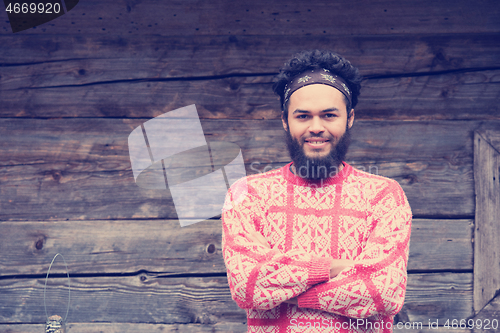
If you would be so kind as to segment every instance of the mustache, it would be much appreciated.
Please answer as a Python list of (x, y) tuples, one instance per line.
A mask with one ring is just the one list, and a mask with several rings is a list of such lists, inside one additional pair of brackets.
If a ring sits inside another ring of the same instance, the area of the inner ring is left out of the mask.
[(314, 136), (304, 137), (300, 139), (304, 141), (308, 139), (317, 138), (326, 139), (330, 141), (334, 141), (332, 136), (324, 135), (317, 135), (319, 136)]
[[(339, 138), (334, 138), (328, 135), (320, 135), (298, 138), (293, 138), (288, 130), (286, 130), (286, 142), (289, 153), (296, 169), (305, 170), (307, 175), (299, 174), (300, 177), (311, 180), (325, 179), (334, 176), (335, 172), (331, 173), (325, 172), (320, 173), (315, 169), (322, 168), (325, 170), (338, 170), (339, 166), (345, 158), (351, 140), (350, 135), (350, 130), (346, 125), (346, 132)], [(305, 140), (316, 138), (326, 139), (330, 142), (332, 142), (332, 147), (329, 154), (323, 157), (310, 157), (305, 154), (304, 148)]]

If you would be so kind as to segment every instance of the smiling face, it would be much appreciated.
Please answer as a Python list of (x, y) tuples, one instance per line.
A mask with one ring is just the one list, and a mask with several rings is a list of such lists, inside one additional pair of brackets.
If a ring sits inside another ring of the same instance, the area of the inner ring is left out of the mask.
[[(295, 91), (290, 98), (288, 106), (288, 123), (282, 118), (283, 125), (287, 133), (287, 143), (297, 175), (307, 179), (313, 179), (326, 178), (333, 175), (338, 169), (345, 156), (349, 142), (349, 134), (348, 130), (352, 125), (354, 118), (354, 109), (348, 121), (344, 95), (338, 90), (328, 85), (320, 84), (311, 84), (303, 87)], [(327, 170), (321, 172), (317, 170)]]

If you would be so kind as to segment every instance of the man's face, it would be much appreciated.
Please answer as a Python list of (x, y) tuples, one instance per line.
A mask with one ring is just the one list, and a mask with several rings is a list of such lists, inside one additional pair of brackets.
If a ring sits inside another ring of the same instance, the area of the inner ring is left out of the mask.
[(346, 104), (342, 93), (331, 86), (320, 84), (312, 84), (299, 89), (291, 95), (288, 107), (288, 124), (282, 119), (284, 128), (287, 133), (287, 145), (295, 167), (296, 174), (307, 179), (323, 179), (335, 174), (345, 156), (349, 143), (349, 134), (348, 130), (352, 125), (354, 118), (354, 109), (348, 122)]

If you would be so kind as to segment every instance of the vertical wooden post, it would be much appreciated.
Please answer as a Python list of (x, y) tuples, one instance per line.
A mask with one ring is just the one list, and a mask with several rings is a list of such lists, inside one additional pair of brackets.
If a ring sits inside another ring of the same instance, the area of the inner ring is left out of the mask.
[(477, 315), (500, 291), (500, 167), (500, 131), (483, 130), (474, 134), (474, 171), (476, 202), (475, 217), (474, 250), (474, 310)]

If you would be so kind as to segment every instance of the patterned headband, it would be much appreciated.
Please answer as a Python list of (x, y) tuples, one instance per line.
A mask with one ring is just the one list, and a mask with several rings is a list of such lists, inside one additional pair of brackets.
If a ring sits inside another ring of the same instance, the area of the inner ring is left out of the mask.
[(347, 86), (346, 82), (340, 77), (331, 73), (329, 70), (322, 68), (320, 69), (316, 69), (308, 70), (295, 77), (285, 86), (285, 90), (283, 106), (283, 111), (285, 108), (285, 106), (293, 92), (307, 85), (314, 84), (325, 84), (333, 87), (340, 91), (347, 99), (352, 106), (352, 101), (351, 92)]

